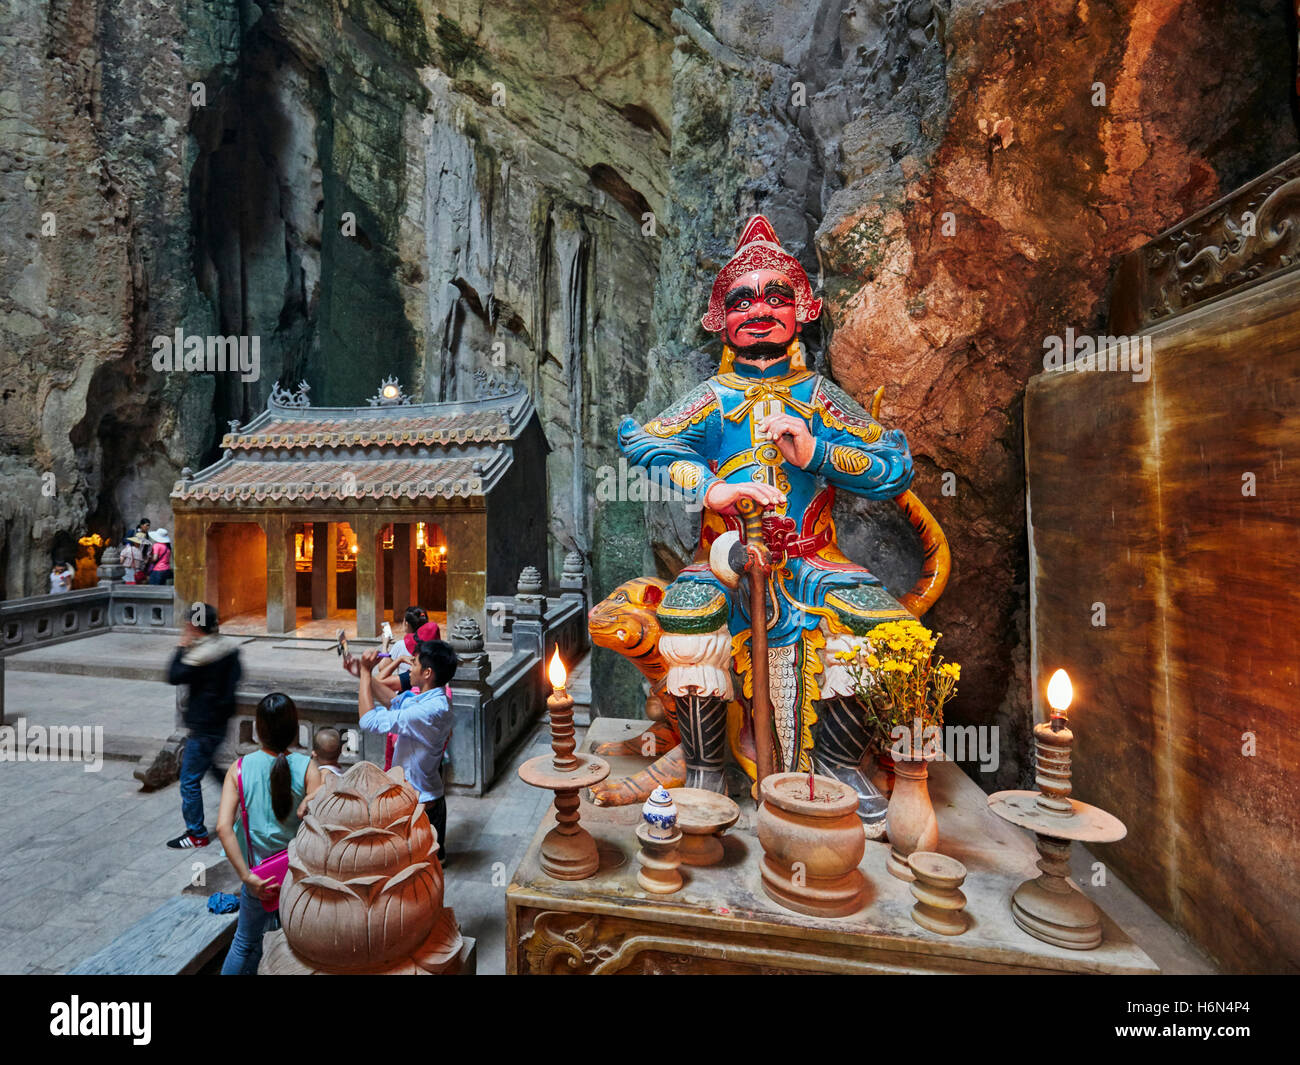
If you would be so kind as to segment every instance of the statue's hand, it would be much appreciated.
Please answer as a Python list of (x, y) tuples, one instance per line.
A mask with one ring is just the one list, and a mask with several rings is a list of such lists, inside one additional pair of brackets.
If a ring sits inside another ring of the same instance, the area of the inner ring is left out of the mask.
[(762, 507), (782, 505), (786, 502), (785, 494), (773, 486), (761, 483), (751, 483), (731, 484), (724, 481), (717, 481), (707, 491), (704, 498), (704, 505), (718, 514), (736, 514), (736, 503), (743, 498), (752, 499)]
[(806, 422), (800, 419), (787, 414), (778, 414), (760, 419), (758, 426), (759, 431), (775, 444), (785, 460), (801, 468), (805, 468), (812, 459), (815, 449), (815, 441)]

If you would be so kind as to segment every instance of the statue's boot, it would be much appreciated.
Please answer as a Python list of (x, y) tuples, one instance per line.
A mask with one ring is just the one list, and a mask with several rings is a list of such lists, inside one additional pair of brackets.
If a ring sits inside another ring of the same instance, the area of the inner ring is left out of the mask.
[(685, 786), (726, 794), (723, 768), (726, 740), (727, 703), (725, 697), (689, 694), (676, 697), (677, 717), (686, 769)]
[(861, 770), (860, 766), (871, 738), (864, 720), (865, 712), (852, 698), (835, 698), (821, 703), (814, 747), (814, 761), (817, 773), (835, 778), (855, 790), (859, 800), (858, 813), (873, 838), (883, 833), (888, 800)]

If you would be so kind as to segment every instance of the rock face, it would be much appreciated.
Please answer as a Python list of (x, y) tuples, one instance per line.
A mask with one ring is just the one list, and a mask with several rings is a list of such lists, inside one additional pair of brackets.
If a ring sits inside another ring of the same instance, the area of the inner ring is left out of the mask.
[[(7, 595), (42, 592), (52, 550), (68, 551), (88, 525), (115, 535), (143, 514), (170, 526), (168, 494), (180, 468), (211, 462), (224, 423), (260, 411), (275, 383), (307, 380), (316, 405), (360, 404), (391, 373), (418, 399), (462, 399), (476, 391), (475, 370), (524, 381), (538, 402), (551, 446), (552, 573), (572, 547), (590, 559), (595, 525), (587, 490), (612, 454), (613, 425), (643, 395), (668, 158), (671, 3), (419, 4), (412, 0), (276, 0), (258, 5), (222, 0), (162, 10), (138, 0), (117, 4), (21, 0), (0, 13), (0, 49), (12, 78), (0, 133), (0, 217), (4, 222), (0, 317), (5, 365), (2, 469), (14, 490), (1, 502)], [(158, 372), (154, 341), (182, 337), (256, 337), (260, 373)], [(41, 230), (48, 211), (58, 232)]]
[[(1285, 5), (1180, 3), (856, 1), (850, 4), (710, 0), (676, 10), (669, 232), (661, 259), (655, 313), (660, 355), (641, 414), (649, 414), (716, 366), (717, 344), (697, 327), (711, 275), (729, 254), (742, 219), (760, 209), (821, 284), (827, 301), (822, 336), (809, 338), (825, 369), (861, 401), (884, 383), (883, 421), (906, 431), (919, 470), (914, 488), (944, 527), (953, 551), (954, 577), (927, 621), (945, 634), (945, 653), (963, 664), (961, 693), (950, 709), (951, 722), (999, 725), (1001, 765), (984, 786), (1013, 784), (1028, 773), (1029, 697), (1021, 405), (1025, 381), (1042, 367), (1043, 339), (1066, 329), (1102, 334), (1106, 292), (1117, 257), (1238, 182), (1295, 152), (1297, 142), (1288, 104), (1294, 78)], [(887, 543), (911, 543), (887, 505), (840, 501), (846, 551), (899, 590), (911, 584), (917, 560)], [(656, 520), (659, 561), (683, 556), (685, 522), (675, 517)]]
[[(1020, 778), (1027, 737), (1026, 577), (1019, 398), (1050, 334), (1097, 329), (1116, 256), (1294, 150), (1290, 10), (1274, 2), (1091, 0), (635, 0), (422, 4), (412, 0), (276, 0), (155, 6), (142, 0), (13, 0), (0, 15), (0, 57), (7, 72), (0, 129), (1, 566), (7, 596), (43, 591), (50, 558), (87, 530), (114, 533), (143, 514), (169, 524), (167, 493), (181, 466), (209, 462), (226, 419), (251, 417), (278, 381), (307, 380), (316, 405), (360, 403), (388, 373), (428, 400), (471, 395), (477, 371), (522, 380), (534, 393), (550, 443), (551, 573), (572, 548), (591, 566), (596, 599), (641, 572), (670, 576), (686, 558), (698, 518), (678, 507), (596, 495), (602, 469), (617, 468), (613, 429), (624, 412), (649, 417), (717, 367), (719, 344), (698, 326), (710, 282), (749, 213), (764, 211), (825, 292), (824, 323), (804, 334), (815, 363), (861, 399), (885, 384), (884, 420), (906, 430), (919, 466), (916, 490), (948, 532), (957, 569), (932, 618), (965, 670), (953, 720), (1001, 725), (1001, 785)], [(846, 550), (901, 590), (919, 565), (913, 540), (891, 506), (844, 499), (839, 509)], [(259, 338), (260, 374), (157, 372), (154, 346), (180, 329), (185, 336)], [(603, 712), (640, 714), (639, 677), (629, 664), (596, 658), (592, 685)]]

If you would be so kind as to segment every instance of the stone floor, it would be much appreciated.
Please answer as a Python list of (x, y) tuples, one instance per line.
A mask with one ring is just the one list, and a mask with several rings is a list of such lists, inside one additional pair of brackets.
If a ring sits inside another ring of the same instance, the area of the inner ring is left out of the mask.
[[(297, 638), (324, 639), (334, 640), (339, 629), (343, 629), (349, 641), (355, 639), (357, 634), (356, 609), (339, 610), (329, 618), (313, 619), (310, 606), (299, 606), (296, 612), (297, 626), (293, 635)], [(221, 622), (222, 631), (233, 634), (253, 635), (266, 633), (267, 624), (265, 611), (235, 615)], [(430, 620), (436, 621), (442, 630), (446, 631), (447, 613), (434, 611), (429, 614)], [(392, 625), (394, 633), (400, 636), (403, 630), (400, 624)]]
[[(66, 762), (3, 763), (0, 767), (0, 940), (0, 974), (63, 972), (105, 945), (222, 858), (218, 846), (184, 852), (167, 849), (163, 842), (183, 830), (176, 785), (148, 795), (131, 776), (135, 762), (109, 759), (99, 772), (85, 772), (82, 765)], [(211, 777), (204, 784), (205, 802), (215, 814), (220, 789)]]

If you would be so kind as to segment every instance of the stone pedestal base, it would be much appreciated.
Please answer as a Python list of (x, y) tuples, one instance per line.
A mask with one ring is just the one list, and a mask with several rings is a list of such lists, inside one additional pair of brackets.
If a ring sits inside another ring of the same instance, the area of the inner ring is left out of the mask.
[(917, 851), (908, 858), (908, 865), (914, 875), (911, 892), (916, 901), (911, 918), (921, 927), (941, 935), (960, 935), (969, 928), (970, 920), (964, 909), (967, 899), (959, 888), (967, 876), (964, 864), (942, 854)]

